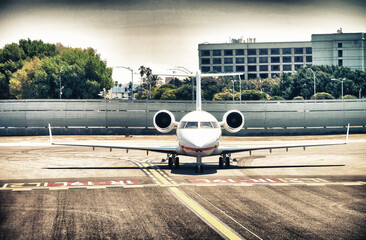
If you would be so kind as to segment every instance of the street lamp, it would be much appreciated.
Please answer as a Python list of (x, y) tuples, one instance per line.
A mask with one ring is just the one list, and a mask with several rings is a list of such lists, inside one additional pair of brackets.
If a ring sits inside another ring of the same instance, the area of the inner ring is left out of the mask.
[(63, 67), (62, 65), (59, 72), (59, 96), (61, 100), (62, 96), (62, 91), (63, 87), (61, 83), (61, 75)]
[(316, 77), (314, 71), (310, 68), (306, 68), (309, 70), (313, 73), (314, 83), (314, 97), (316, 103)]
[(233, 103), (234, 101), (234, 85), (236, 80), (230, 80), (232, 81), (233, 89), (232, 93), (233, 97)]
[(343, 99), (343, 83), (345, 79), (346, 81), (346, 78), (342, 78), (344, 79), (330, 79), (333, 81), (341, 81), (341, 87), (342, 101)]
[(133, 101), (134, 97), (133, 88), (134, 87), (133, 82), (133, 76), (134, 72), (133, 74), (133, 69), (129, 67), (121, 66), (116, 66), (113, 68), (123, 68), (131, 71), (131, 84), (132, 82), (131, 91), (131, 98)]

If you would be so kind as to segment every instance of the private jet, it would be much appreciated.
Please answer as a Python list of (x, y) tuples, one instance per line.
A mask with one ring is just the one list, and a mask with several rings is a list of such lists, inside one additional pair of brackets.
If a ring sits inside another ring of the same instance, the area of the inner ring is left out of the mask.
[(196, 91), (196, 110), (188, 113), (178, 123), (174, 116), (169, 110), (161, 110), (156, 113), (153, 118), (154, 127), (161, 133), (167, 133), (176, 128), (178, 143), (176, 146), (143, 146), (93, 144), (81, 143), (57, 143), (53, 142), (51, 128), (49, 123), (49, 132), (51, 144), (57, 145), (87, 147), (114, 148), (130, 150), (139, 150), (157, 152), (167, 154), (167, 158), (169, 168), (179, 168), (179, 156), (190, 156), (196, 158), (196, 173), (203, 173), (202, 157), (218, 155), (218, 168), (229, 168), (232, 160), (231, 154), (241, 152), (251, 152), (257, 150), (269, 149), (271, 153), (273, 149), (285, 149), (301, 147), (304, 148), (308, 147), (347, 144), (349, 131), (349, 123), (347, 130), (346, 140), (341, 142), (310, 143), (310, 144), (295, 144), (255, 146), (224, 146), (220, 145), (220, 141), (222, 134), (222, 127), (230, 133), (236, 133), (243, 129), (245, 121), (244, 116), (239, 110), (231, 110), (225, 113), (220, 123), (212, 114), (202, 110), (201, 93), (201, 77), (234, 76), (239, 76), (243, 73), (203, 74), (198, 70), (195, 74), (174, 74), (175, 77), (195, 77), (197, 86)]

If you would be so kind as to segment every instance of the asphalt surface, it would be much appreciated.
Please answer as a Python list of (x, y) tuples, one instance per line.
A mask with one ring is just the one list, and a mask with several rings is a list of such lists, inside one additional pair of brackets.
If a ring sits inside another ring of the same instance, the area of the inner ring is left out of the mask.
[[(251, 156), (247, 152), (233, 155), (237, 160), (229, 169), (219, 169), (217, 156), (204, 159), (205, 166), (203, 175), (194, 173), (194, 159), (180, 156), (181, 168), (168, 170), (167, 163), (161, 163), (162, 154), (120, 150), (98, 149), (75, 147), (49, 146), (47, 137), (0, 137), (0, 239), (226, 239), (366, 239), (366, 135), (351, 135), (347, 145), (295, 149), (253, 152)], [(175, 136), (135, 136), (127, 138), (123, 136), (54, 136), (54, 141), (94, 141), (109, 142), (125, 141), (131, 144), (148, 145), (174, 145)], [(228, 145), (248, 144), (253, 145), (287, 143), (291, 141), (341, 141), (345, 136), (325, 136), (246, 138), (223, 138), (222, 142)]]

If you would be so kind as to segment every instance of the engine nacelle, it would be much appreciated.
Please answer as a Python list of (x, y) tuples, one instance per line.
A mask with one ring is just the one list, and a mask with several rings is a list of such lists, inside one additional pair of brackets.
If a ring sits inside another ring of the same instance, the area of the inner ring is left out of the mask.
[(169, 111), (165, 110), (161, 110), (155, 114), (153, 118), (153, 122), (154, 126), (159, 132), (166, 133), (170, 131), (177, 125), (174, 115)]
[(240, 112), (236, 110), (233, 110), (226, 112), (224, 116), (223, 117), (222, 123), (224, 127), (228, 132), (235, 133), (240, 131), (243, 127), (245, 122), (244, 115)]

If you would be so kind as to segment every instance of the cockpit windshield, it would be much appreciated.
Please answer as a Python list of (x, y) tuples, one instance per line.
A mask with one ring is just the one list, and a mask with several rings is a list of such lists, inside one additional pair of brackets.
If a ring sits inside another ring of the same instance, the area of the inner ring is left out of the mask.
[(201, 122), (181, 121), (178, 126), (179, 129), (183, 128), (188, 129), (196, 129), (200, 128), (201, 129), (205, 129), (220, 128), (218, 122), (214, 121), (203, 121)]
[(200, 128), (213, 128), (212, 124), (210, 123), (212, 122), (200, 122)]
[(187, 125), (186, 123), (185, 128), (191, 128), (189, 129), (198, 128), (198, 122), (187, 122)]

